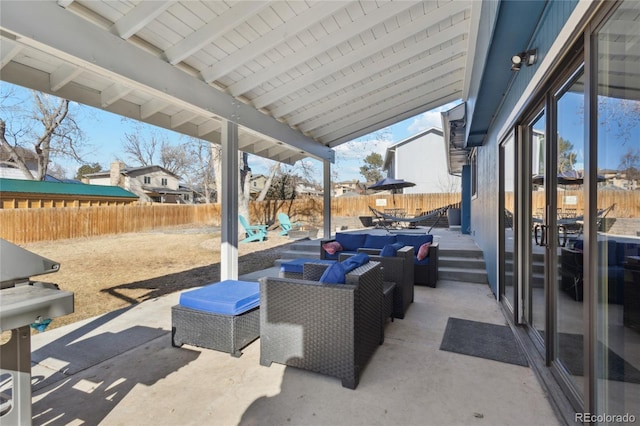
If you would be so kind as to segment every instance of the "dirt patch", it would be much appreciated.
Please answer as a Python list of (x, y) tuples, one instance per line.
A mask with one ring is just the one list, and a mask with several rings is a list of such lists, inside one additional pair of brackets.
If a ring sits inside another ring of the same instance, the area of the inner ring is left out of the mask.
[[(212, 228), (176, 228), (168, 230), (140, 233), (36, 243), (21, 245), (26, 249), (60, 263), (61, 267), (58, 272), (33, 278), (42, 281), (56, 283), (60, 288), (74, 293), (75, 313), (54, 320), (49, 328), (58, 327), (171, 293), (220, 280), (220, 230)], [(267, 241), (240, 244), (238, 267), (240, 275), (270, 267), (292, 241), (272, 230)]]

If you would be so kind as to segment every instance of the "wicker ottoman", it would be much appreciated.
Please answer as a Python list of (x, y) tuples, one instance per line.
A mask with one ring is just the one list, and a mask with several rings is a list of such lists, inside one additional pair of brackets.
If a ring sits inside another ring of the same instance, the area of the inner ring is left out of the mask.
[(281, 264), (280, 269), (279, 277), (284, 278), (303, 279), (303, 268), (305, 263), (331, 264), (336, 262), (336, 260), (332, 260), (305, 258), (299, 258), (290, 260)]
[(260, 321), (259, 306), (259, 284), (254, 282), (227, 280), (194, 290), (182, 293), (180, 297), (180, 304), (172, 307), (172, 345), (178, 347), (186, 344), (226, 352), (235, 357), (239, 357), (243, 348), (259, 337)]

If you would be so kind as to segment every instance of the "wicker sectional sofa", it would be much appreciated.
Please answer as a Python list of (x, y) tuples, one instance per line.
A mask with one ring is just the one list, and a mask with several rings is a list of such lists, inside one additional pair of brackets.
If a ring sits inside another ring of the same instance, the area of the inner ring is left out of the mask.
[[(414, 299), (414, 267), (408, 267), (414, 264), (414, 251), (412, 246), (405, 246), (396, 251), (396, 256), (379, 256), (380, 250), (376, 249), (359, 249), (359, 252), (363, 252), (367, 253), (372, 261), (380, 262), (382, 266), (384, 282), (393, 282), (396, 284), (394, 289), (392, 314), (393, 318), (404, 319), (406, 311)], [(341, 253), (340, 260), (353, 256), (351, 253)]]
[(383, 277), (380, 263), (371, 261), (346, 274), (346, 284), (321, 283), (316, 281), (328, 265), (308, 263), (304, 265), (303, 279), (265, 277), (260, 279), (260, 364), (268, 367), (274, 362), (340, 378), (344, 387), (353, 389), (357, 387), (361, 373), (374, 352), (384, 339), (383, 288)]
[[(337, 233), (334, 238), (321, 240), (319, 249), (321, 259), (339, 259), (341, 254), (355, 254), (362, 251), (372, 254), (381, 254), (385, 246), (390, 244), (399, 243), (405, 246), (412, 246), (414, 250), (413, 256), (414, 264), (414, 281), (416, 285), (424, 285), (432, 287), (436, 287), (438, 276), (438, 243), (433, 242), (433, 235), (427, 234), (406, 234), (378, 235), (363, 233)], [(328, 253), (323, 247), (326, 243), (334, 242), (335, 241), (341, 244), (342, 250), (338, 251), (333, 254)], [(422, 260), (418, 260), (417, 256), (420, 246), (427, 242), (431, 243), (427, 257)]]

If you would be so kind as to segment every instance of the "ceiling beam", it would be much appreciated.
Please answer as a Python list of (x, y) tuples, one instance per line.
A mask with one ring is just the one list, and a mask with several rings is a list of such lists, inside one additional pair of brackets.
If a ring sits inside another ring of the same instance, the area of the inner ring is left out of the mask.
[(0, 17), (0, 26), (4, 31), (14, 34), (21, 43), (55, 55), (77, 65), (130, 85), (148, 94), (165, 100), (169, 103), (180, 103), (203, 110), (203, 115), (213, 114), (251, 129), (255, 132), (285, 143), (303, 151), (316, 158), (332, 162), (336, 159), (334, 151), (296, 130), (214, 88), (147, 52), (100, 28), (51, 2), (40, 2), (36, 8), (29, 2), (3, 2)]
[[(354, 102), (349, 103), (322, 116), (299, 125), (300, 131), (310, 132), (314, 129), (317, 135), (322, 136), (317, 130), (324, 126), (338, 129), (340, 121), (349, 121), (354, 115), (376, 113), (377, 109), (381, 111), (390, 109), (391, 104), (400, 104), (405, 101), (396, 95), (413, 90), (426, 93), (434, 92), (437, 88), (451, 85), (462, 80), (463, 75), (464, 57), (452, 62), (443, 67), (443, 73), (438, 69), (436, 78), (427, 80), (429, 73), (419, 74), (413, 77), (388, 87), (370, 96), (365, 96)], [(425, 81), (421, 85), (420, 81)]]
[(278, 76), (284, 70), (291, 69), (311, 59), (315, 58), (327, 50), (328, 47), (339, 45), (377, 25), (385, 18), (390, 18), (411, 7), (415, 6), (416, 2), (397, 2), (395, 3), (387, 2), (377, 9), (359, 19), (344, 27), (338, 32), (333, 33), (321, 38), (306, 46), (303, 51), (296, 52), (296, 55), (289, 55), (281, 60), (276, 62), (271, 66), (250, 75), (228, 87), (228, 92), (234, 96), (238, 96), (243, 94)]
[(59, 90), (83, 72), (81, 68), (68, 64), (64, 64), (59, 67), (50, 74), (50, 81), (51, 89), (54, 93)]
[(198, 117), (198, 114), (192, 111), (187, 110), (183, 110), (171, 116), (171, 128), (175, 129), (197, 117)]
[(107, 107), (110, 105), (123, 98), (133, 91), (133, 88), (124, 85), (119, 83), (115, 83), (109, 87), (101, 92), (101, 107)]
[(127, 39), (134, 35), (166, 10), (173, 2), (171, 1), (162, 1), (156, 0), (154, 1), (142, 1), (129, 12), (113, 24), (110, 29), (111, 32), (123, 39)]
[(161, 111), (165, 108), (169, 106), (169, 104), (167, 101), (155, 98), (152, 99), (145, 103), (141, 105), (140, 110), (140, 115), (141, 119), (147, 119), (157, 113)]
[(178, 43), (165, 51), (165, 55), (169, 63), (175, 65), (191, 55), (212, 41), (243, 23), (249, 16), (257, 14), (262, 10), (270, 5), (268, 1), (239, 1), (233, 6), (204, 25)]
[[(445, 6), (417, 18), (409, 24), (405, 25), (381, 38), (358, 48), (352, 55), (348, 54), (338, 58), (309, 73), (299, 77), (292, 81), (268, 92), (253, 100), (252, 103), (258, 110), (296, 91), (309, 86), (320, 80), (382, 51), (426, 29), (426, 25), (441, 21), (460, 11), (462, 7), (454, 1)], [(422, 41), (428, 45), (424, 47), (420, 46), (420, 51), (425, 51), (452, 39), (460, 34), (460, 25), (467, 25), (462, 23), (439, 32)], [(414, 52), (412, 56), (416, 56), (415, 50), (409, 48), (405, 50)], [(387, 67), (394, 66), (390, 62)]]
[(198, 128), (198, 136), (202, 137), (212, 132), (219, 130), (221, 127), (221, 123), (218, 121), (214, 119), (209, 119), (204, 123), (199, 125)]
[(15, 42), (3, 37), (0, 42), (0, 71), (7, 64), (19, 53), (22, 48), (19, 44)]
[[(435, 55), (427, 56), (404, 67), (394, 72), (370, 81), (338, 96), (333, 97), (315, 107), (312, 107), (291, 116), (286, 121), (291, 125), (296, 125), (317, 116), (321, 117), (323, 113), (347, 104), (350, 101), (345, 97), (354, 98), (365, 96), (377, 87), (384, 86), (380, 84), (380, 79), (389, 78), (388, 84), (407, 78), (415, 74), (421, 73), (418, 78), (424, 79), (426, 75), (429, 80), (433, 80), (440, 76), (461, 68), (464, 66), (464, 57), (442, 64), (441, 62), (449, 58), (457, 53), (450, 51), (444, 50)], [(409, 81), (415, 81), (413, 78)], [(351, 102), (349, 106), (351, 109)]]
[[(420, 90), (412, 91), (413, 99), (405, 98), (395, 106), (375, 114), (366, 111), (362, 113), (349, 117), (349, 120), (343, 120), (333, 128), (328, 127), (323, 129), (324, 135), (320, 137), (323, 142), (333, 147), (365, 135), (432, 109), (452, 101), (459, 99), (460, 93), (459, 89), (460, 81), (450, 86), (440, 88), (436, 91)], [(431, 100), (425, 103), (425, 99)]]
[(286, 38), (294, 36), (300, 33), (340, 9), (346, 7), (347, 3), (342, 1), (321, 1), (296, 17), (288, 21), (238, 50), (227, 56), (201, 72), (203, 80), (209, 83), (231, 72), (237, 68), (254, 59), (260, 55), (281, 44)]
[[(381, 59), (381, 67), (371, 66), (363, 67), (362, 72), (353, 72), (344, 77), (337, 79), (333, 82), (321, 87), (321, 89), (300, 97), (270, 110), (275, 117), (282, 117), (294, 111), (302, 109), (306, 105), (312, 104), (317, 101), (338, 92), (366, 79), (373, 78), (381, 72), (416, 56), (416, 52), (410, 48), (407, 48), (396, 52), (389, 56)], [(455, 37), (459, 35), (458, 29), (453, 27), (433, 36), (424, 41), (425, 46), (421, 46), (421, 50), (425, 51), (451, 40), (449, 37)], [(446, 60), (454, 55), (463, 40), (463, 39), (447, 48), (420, 59), (423, 66), (428, 62), (435, 64)], [(289, 86), (298, 86), (298, 80), (306, 80), (306, 75), (289, 84), (283, 85), (263, 96), (270, 96), (274, 92), (279, 92), (279, 98), (291, 92)], [(292, 116), (286, 120), (291, 125), (299, 121)], [(262, 104), (262, 96), (257, 98), (253, 102), (255, 106)], [(309, 74), (310, 78), (317, 78), (315, 74)], [(404, 72), (404, 67), (399, 70)], [(305, 84), (312, 84), (312, 81)]]

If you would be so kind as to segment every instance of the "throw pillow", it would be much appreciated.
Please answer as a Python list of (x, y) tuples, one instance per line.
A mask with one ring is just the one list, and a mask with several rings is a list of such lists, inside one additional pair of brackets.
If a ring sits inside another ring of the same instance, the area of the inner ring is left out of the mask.
[(330, 265), (324, 272), (320, 278), (318, 282), (325, 283), (330, 283), (345, 284), (345, 270), (344, 266), (340, 263), (337, 262)]
[(380, 256), (387, 257), (395, 257), (397, 253), (397, 249), (391, 244), (386, 244), (382, 249), (380, 253)]
[(323, 244), (323, 248), (328, 254), (333, 255), (337, 252), (343, 250), (343, 249), (340, 243), (336, 241), (333, 241)]
[(431, 244), (432, 243), (428, 242), (421, 245), (418, 251), (417, 256), (418, 261), (422, 261), (424, 259), (428, 256), (429, 250)]

